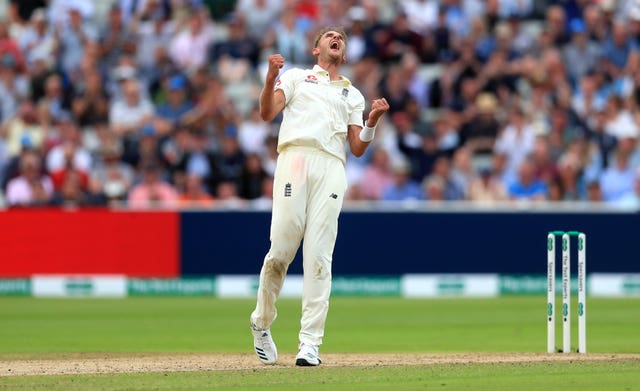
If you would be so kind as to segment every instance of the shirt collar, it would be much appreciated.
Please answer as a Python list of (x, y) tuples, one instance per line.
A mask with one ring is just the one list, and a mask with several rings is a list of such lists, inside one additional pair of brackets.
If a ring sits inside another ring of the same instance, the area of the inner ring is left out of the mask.
[[(328, 78), (329, 77), (329, 73), (321, 67), (317, 64), (313, 66), (313, 70), (316, 74), (324, 76)], [(352, 84), (351, 83), (349, 79), (342, 75), (341, 76), (340, 74), (341, 80), (332, 81), (332, 83), (342, 83), (340, 84), (346, 87), (347, 87)]]

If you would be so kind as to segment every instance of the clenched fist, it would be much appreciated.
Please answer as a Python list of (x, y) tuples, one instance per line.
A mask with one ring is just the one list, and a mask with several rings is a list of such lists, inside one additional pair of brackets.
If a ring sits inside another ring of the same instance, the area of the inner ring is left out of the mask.
[(280, 69), (284, 66), (285, 61), (284, 57), (280, 54), (273, 54), (268, 57), (268, 69), (266, 77), (266, 80), (272, 82), (278, 77)]
[(371, 110), (369, 114), (367, 122), (367, 126), (373, 127), (373, 126), (377, 125), (378, 120), (385, 112), (389, 110), (389, 105), (385, 98), (379, 98), (381, 99), (376, 99), (372, 101)]

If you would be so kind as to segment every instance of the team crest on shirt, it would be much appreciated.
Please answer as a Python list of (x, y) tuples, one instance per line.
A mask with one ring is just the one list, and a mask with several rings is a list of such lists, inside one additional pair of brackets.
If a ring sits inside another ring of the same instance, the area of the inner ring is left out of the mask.
[(345, 99), (346, 100), (348, 96), (349, 91), (348, 88), (343, 88), (342, 91), (342, 95), (343, 99)]
[(316, 76), (310, 74), (308, 75), (307, 75), (305, 80), (303, 81), (311, 83), (318, 84), (318, 80)]

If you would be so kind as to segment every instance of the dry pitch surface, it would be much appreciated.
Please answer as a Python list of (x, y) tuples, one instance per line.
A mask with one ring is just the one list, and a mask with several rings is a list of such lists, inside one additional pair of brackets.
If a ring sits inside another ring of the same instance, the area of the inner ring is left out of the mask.
[[(175, 372), (266, 369), (293, 367), (295, 359), (294, 354), (282, 354), (279, 358), (279, 364), (272, 366), (262, 365), (253, 354), (217, 354), (115, 355), (86, 354), (51, 358), (4, 360), (0, 361), (0, 377), (9, 376), (92, 374), (144, 373), (149, 372)], [(566, 361), (582, 362), (587, 361), (620, 361), (637, 360), (640, 364), (640, 354), (545, 354), (523, 353), (460, 353), (456, 354), (323, 354), (323, 367), (360, 367), (420, 365), (519, 363), (523, 364), (541, 362)]]

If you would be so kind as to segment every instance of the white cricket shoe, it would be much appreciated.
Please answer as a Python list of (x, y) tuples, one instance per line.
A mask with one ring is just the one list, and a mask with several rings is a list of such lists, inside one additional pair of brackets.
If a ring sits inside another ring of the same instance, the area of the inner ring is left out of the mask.
[(319, 356), (318, 346), (304, 343), (300, 343), (299, 347), (299, 351), (296, 357), (296, 366), (318, 366), (322, 362)]
[(270, 365), (276, 364), (278, 355), (276, 346), (273, 340), (269, 329), (261, 329), (257, 327), (253, 324), (251, 324), (251, 328), (254, 339), (254, 349), (260, 361), (265, 364)]

